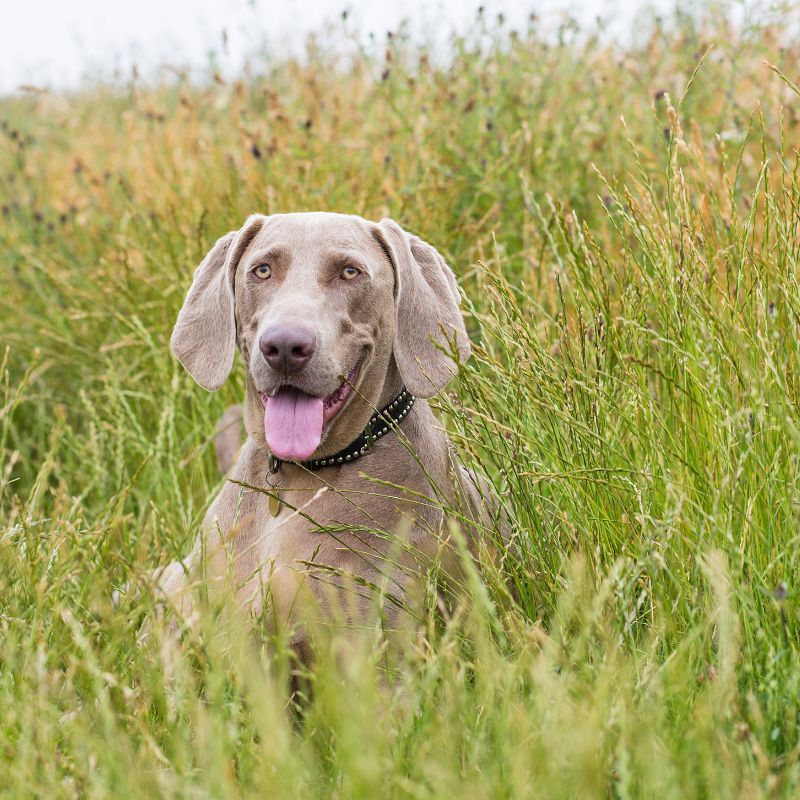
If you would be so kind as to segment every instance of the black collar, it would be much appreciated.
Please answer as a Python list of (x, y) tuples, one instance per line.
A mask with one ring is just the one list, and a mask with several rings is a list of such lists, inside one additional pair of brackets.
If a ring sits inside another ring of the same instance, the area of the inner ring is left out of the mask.
[[(364, 455), (369, 451), (373, 443), (389, 432), (404, 419), (413, 406), (416, 398), (403, 386), (400, 393), (387, 405), (371, 417), (362, 433), (346, 447), (334, 454), (325, 458), (291, 463), (295, 463), (310, 471), (316, 471), (326, 466), (338, 465), (355, 460)], [(270, 454), (269, 461), (269, 472), (273, 474), (278, 472), (283, 462)]]

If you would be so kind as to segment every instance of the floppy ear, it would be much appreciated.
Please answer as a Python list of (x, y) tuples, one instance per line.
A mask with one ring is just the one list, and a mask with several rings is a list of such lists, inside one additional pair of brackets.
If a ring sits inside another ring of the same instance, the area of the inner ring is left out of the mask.
[(173, 353), (201, 387), (215, 392), (226, 380), (232, 368), (236, 342), (234, 307), (234, 276), (239, 261), (266, 219), (263, 215), (251, 215), (240, 230), (229, 233), (219, 239), (195, 271), (192, 283), (179, 314), (171, 337), (170, 346)]
[(460, 298), (454, 275), (437, 250), (419, 238), (406, 232), (391, 219), (382, 219), (373, 232), (392, 262), (395, 272), (396, 331), (394, 345), (394, 356), (405, 385), (414, 395), (425, 398), (435, 396), (458, 371), (458, 363), (449, 355), (457, 352), (459, 362), (464, 362), (470, 356), (470, 343), (459, 308)]

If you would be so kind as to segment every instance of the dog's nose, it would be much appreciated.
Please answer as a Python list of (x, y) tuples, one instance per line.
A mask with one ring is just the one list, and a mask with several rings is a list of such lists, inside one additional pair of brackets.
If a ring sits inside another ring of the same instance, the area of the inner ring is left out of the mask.
[(267, 363), (278, 372), (288, 375), (299, 372), (310, 360), (316, 348), (316, 338), (313, 332), (306, 327), (281, 325), (273, 325), (265, 330), (259, 340), (259, 347)]

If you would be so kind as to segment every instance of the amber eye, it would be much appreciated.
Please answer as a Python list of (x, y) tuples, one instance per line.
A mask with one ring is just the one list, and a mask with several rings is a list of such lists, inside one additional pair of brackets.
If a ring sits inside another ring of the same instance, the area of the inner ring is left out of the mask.
[(343, 269), (341, 273), (341, 277), (346, 280), (350, 280), (356, 277), (360, 274), (360, 271), (356, 268), (352, 266), (348, 266)]
[(265, 279), (269, 278), (271, 275), (271, 268), (268, 264), (264, 263), (259, 265), (254, 268), (253, 272), (258, 278)]

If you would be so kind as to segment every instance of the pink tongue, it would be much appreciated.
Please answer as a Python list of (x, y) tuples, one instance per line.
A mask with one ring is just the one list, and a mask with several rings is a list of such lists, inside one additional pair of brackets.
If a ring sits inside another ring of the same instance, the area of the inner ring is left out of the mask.
[(307, 460), (320, 445), (323, 423), (323, 399), (310, 396), (294, 388), (284, 387), (266, 400), (264, 422), (266, 442), (274, 455), (284, 460)]

